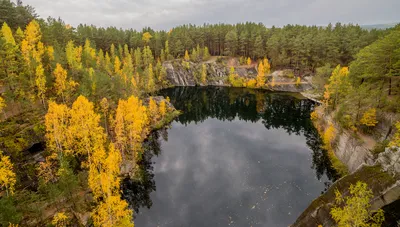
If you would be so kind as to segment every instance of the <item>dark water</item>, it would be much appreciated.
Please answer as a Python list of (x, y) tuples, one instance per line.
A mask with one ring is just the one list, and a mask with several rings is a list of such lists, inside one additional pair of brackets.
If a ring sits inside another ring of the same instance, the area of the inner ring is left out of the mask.
[(162, 95), (169, 96), (175, 107), (184, 112), (171, 125), (169, 129), (154, 132), (146, 143), (147, 149), (146, 157), (142, 164), (140, 180), (125, 180), (123, 186), (125, 198), (136, 211), (135, 225), (140, 227), (164, 226), (168, 227), (189, 226), (287, 226), (293, 223), (310, 202), (321, 194), (337, 176), (330, 166), (329, 160), (324, 152), (320, 149), (321, 141), (309, 118), (314, 106), (313, 102), (288, 94), (231, 88), (212, 88), (184, 87), (162, 90)]

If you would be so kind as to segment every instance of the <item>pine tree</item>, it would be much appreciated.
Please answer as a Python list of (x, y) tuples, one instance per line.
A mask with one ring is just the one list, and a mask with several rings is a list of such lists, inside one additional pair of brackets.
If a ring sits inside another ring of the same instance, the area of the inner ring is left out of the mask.
[(228, 32), (225, 37), (225, 54), (231, 56), (235, 56), (238, 48), (238, 40), (237, 33), (236, 29), (235, 29)]
[(169, 44), (168, 40), (166, 41), (165, 42), (165, 54), (166, 60), (171, 60), (172, 58), (171, 53), (170, 55)]

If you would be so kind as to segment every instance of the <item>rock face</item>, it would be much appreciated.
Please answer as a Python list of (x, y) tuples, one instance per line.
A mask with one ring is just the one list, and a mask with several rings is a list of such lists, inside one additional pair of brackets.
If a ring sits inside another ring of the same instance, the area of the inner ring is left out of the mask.
[(345, 195), (349, 195), (349, 189), (350, 184), (356, 184), (357, 181), (361, 181), (366, 182), (373, 192), (373, 196), (371, 209), (374, 210), (378, 209), (397, 200), (400, 195), (400, 180), (392, 177), (387, 173), (381, 170), (380, 166), (368, 166), (364, 165), (352, 174), (346, 176), (337, 181), (321, 196), (313, 201), (307, 209), (303, 212), (292, 226), (293, 227), (314, 227), (320, 225), (327, 227), (332, 227), (336, 225), (330, 214), (330, 209), (334, 206), (335, 198), (335, 190), (339, 190)]
[[(214, 86), (231, 86), (228, 80), (230, 69), (225, 63), (211, 62), (198, 63), (188, 62), (188, 67), (183, 66), (180, 60), (164, 61), (163, 66), (167, 72), (167, 80), (174, 86), (197, 86), (195, 85), (205, 86), (209, 85)], [(273, 77), (276, 84), (274, 87), (270, 87), (269, 89), (274, 91), (295, 92), (302, 92), (312, 88), (311, 84), (304, 80), (301, 84), (296, 85), (293, 78), (286, 77), (283, 75), (283, 71), (279, 70), (272, 73), (268, 78), (270, 82)], [(256, 78), (257, 74), (256, 68), (252, 66), (248, 67), (244, 65), (235, 67), (235, 73), (246, 80)], [(207, 73), (207, 79), (206, 83), (201, 83), (200, 80), (202, 67), (203, 63), (206, 67)]]
[[(329, 123), (333, 123), (336, 129), (340, 133), (336, 138), (337, 143), (334, 149), (335, 154), (348, 168), (350, 174), (337, 181), (330, 187), (328, 191), (313, 201), (307, 209), (303, 212), (292, 226), (299, 227), (316, 226), (321, 225), (325, 227), (336, 226), (335, 222), (330, 215), (330, 210), (334, 204), (335, 200), (335, 196), (334, 192), (336, 189), (340, 191), (345, 195), (349, 194), (348, 188), (350, 184), (354, 184), (358, 181), (362, 181), (368, 184), (372, 191), (374, 196), (372, 200), (371, 209), (374, 210), (381, 208), (399, 199), (400, 197), (400, 181), (399, 177), (400, 169), (400, 151), (391, 149), (387, 149), (379, 155), (375, 162), (370, 151), (375, 145), (375, 141), (371, 137), (359, 135), (357, 139), (350, 131), (340, 128), (339, 124), (335, 124), (331, 115), (325, 115), (322, 106), (315, 109), (318, 116), (318, 127), (326, 128)], [(387, 129), (380, 129), (383, 131), (387, 132)]]
[(361, 136), (356, 138), (354, 134), (350, 131), (342, 128), (333, 120), (332, 114), (325, 114), (323, 106), (318, 106), (315, 110), (318, 115), (318, 121), (317, 125), (323, 128), (327, 128), (331, 122), (335, 128), (335, 131), (339, 133), (336, 136), (336, 145), (334, 149), (335, 154), (340, 161), (346, 165), (350, 173), (354, 173), (362, 164), (372, 165), (374, 164), (373, 157), (370, 151), (374, 148), (375, 144), (375, 140), (369, 137), (365, 136)]
[(394, 175), (399, 174), (400, 172), (400, 148), (396, 147), (398, 148), (386, 148), (385, 151), (379, 154), (376, 162), (382, 166), (382, 169)]

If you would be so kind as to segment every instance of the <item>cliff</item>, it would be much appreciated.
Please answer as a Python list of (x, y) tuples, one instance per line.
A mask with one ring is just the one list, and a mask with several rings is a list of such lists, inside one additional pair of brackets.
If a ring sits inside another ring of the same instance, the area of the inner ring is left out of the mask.
[[(335, 156), (348, 168), (349, 174), (336, 181), (323, 195), (313, 201), (307, 209), (301, 214), (292, 227), (315, 226), (321, 225), (325, 227), (337, 226), (330, 215), (330, 210), (335, 202), (335, 190), (339, 190), (343, 195), (349, 195), (349, 188), (350, 184), (354, 184), (358, 181), (362, 181), (368, 184), (372, 191), (374, 196), (372, 202), (371, 210), (375, 210), (384, 207), (396, 201), (400, 198), (400, 166), (399, 162), (400, 158), (400, 150), (387, 148), (375, 158), (371, 151), (375, 148), (376, 140), (371, 136), (353, 132), (342, 128), (333, 119), (332, 114), (326, 114), (322, 106), (318, 106), (315, 111), (318, 116), (314, 123), (319, 130), (324, 131), (331, 123), (335, 128), (336, 134), (333, 148)], [(389, 135), (391, 131), (389, 124), (382, 122), (376, 128), (377, 134), (384, 135)]]
[[(167, 79), (172, 86), (231, 86), (228, 79), (231, 67), (235, 68), (235, 73), (246, 81), (250, 79), (255, 79), (257, 75), (256, 64), (250, 65), (239, 65), (235, 59), (226, 59), (218, 61), (215, 58), (209, 61), (196, 63), (194, 62), (187, 62), (186, 66), (179, 60), (167, 61), (163, 63), (163, 67), (167, 70)], [(293, 76), (288, 76), (285, 72), (290, 70), (277, 70), (268, 75), (267, 76), (267, 83), (274, 80), (274, 86), (268, 86), (268, 89), (274, 91), (297, 92), (302, 92), (313, 88), (309, 82), (309, 78), (303, 78), (300, 83), (296, 84), (296, 78)], [(206, 67), (207, 78), (205, 83), (202, 83), (200, 79), (203, 63)]]

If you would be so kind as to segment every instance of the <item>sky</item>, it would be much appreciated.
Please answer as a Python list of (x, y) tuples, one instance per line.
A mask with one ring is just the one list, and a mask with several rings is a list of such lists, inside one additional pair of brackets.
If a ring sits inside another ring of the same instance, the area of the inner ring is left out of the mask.
[(338, 22), (347, 23), (355, 23), (363, 25), (370, 24), (379, 24), (400, 22), (400, 0), (273, 0), (50, 0), (25, 0), (24, 3), (33, 6), (40, 17), (45, 18), (49, 16), (57, 18), (61, 17), (66, 23), (76, 26), (80, 23), (106, 27), (113, 26), (120, 28), (131, 28), (139, 30), (148, 26), (154, 29), (163, 29), (168, 30), (175, 26), (188, 23), (199, 25), (206, 23), (234, 23), (250, 21), (256, 23), (260, 22), (269, 27), (273, 25), (278, 26), (289, 24), (318, 25), (325, 25)]

